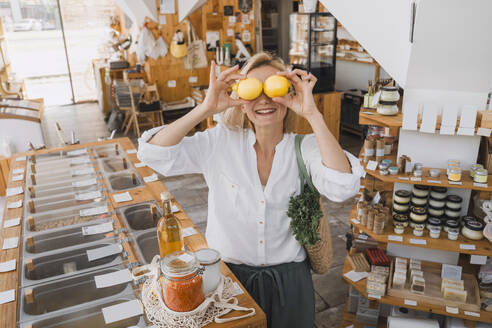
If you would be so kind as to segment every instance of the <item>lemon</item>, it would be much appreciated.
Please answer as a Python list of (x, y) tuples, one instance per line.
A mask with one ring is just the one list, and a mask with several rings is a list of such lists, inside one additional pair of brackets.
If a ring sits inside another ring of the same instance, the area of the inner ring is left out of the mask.
[(231, 87), (232, 91), (236, 93), (237, 95), (238, 89), (239, 82), (235, 82)]
[(278, 75), (272, 75), (265, 80), (264, 85), (264, 93), (270, 98), (277, 97), (281, 97), (285, 96), (288, 92), (289, 91), (290, 83), (286, 77)]
[[(247, 100), (251, 100), (255, 99), (261, 95), (262, 89), (262, 82), (259, 80), (255, 78), (245, 78), (247, 79), (240, 80), (237, 84), (237, 90), (236, 92), (240, 98)], [(233, 88), (234, 90), (234, 85)]]

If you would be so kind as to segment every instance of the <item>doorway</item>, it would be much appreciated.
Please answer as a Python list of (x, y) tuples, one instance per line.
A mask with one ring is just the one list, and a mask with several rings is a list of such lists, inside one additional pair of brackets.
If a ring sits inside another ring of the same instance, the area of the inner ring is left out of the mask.
[(46, 105), (63, 105), (93, 100), (97, 98), (94, 76), (92, 70), (92, 60), (96, 58), (106, 58), (110, 51), (110, 21), (116, 9), (112, 0), (5, 0), (0, 2), (0, 12), (10, 60), (9, 77), (15, 75), (16, 80), (24, 80), (26, 98), (44, 98)]

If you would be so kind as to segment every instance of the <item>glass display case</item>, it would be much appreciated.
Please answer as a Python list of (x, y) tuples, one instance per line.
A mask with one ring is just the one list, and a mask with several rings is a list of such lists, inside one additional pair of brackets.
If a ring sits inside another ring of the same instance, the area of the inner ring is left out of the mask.
[(335, 86), (336, 51), (337, 43), (337, 22), (331, 13), (325, 12), (317, 13), (294, 13), (290, 15), (290, 48), (289, 53), (290, 63), (296, 68), (306, 70), (316, 76), (318, 80), (314, 88), (313, 93), (319, 93), (333, 91)]

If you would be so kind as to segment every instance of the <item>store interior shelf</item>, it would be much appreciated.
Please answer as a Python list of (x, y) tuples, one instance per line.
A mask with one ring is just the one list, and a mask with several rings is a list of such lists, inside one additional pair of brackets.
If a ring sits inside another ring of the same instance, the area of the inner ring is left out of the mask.
[[(460, 183), (455, 183), (448, 181), (446, 173), (446, 169), (441, 169), (440, 177), (431, 177), (429, 173), (429, 168), (422, 168), (422, 177), (415, 177), (408, 174), (389, 175), (381, 175), (378, 170), (370, 170), (365, 167), (366, 174), (374, 177), (384, 182), (394, 183), (417, 184), (419, 185), (436, 186), (451, 188), (465, 189), (492, 192), (492, 186), (488, 184), (482, 184), (474, 183), (470, 175), (470, 171), (462, 171)], [(488, 181), (492, 181), (492, 175), (488, 175)]]
[[(429, 236), (427, 229), (424, 232), (424, 236), (420, 237), (414, 236), (411, 228), (407, 227), (403, 235), (398, 235), (393, 232), (393, 225), (390, 221), (385, 228), (383, 234), (376, 234), (371, 230), (361, 224), (357, 218), (357, 209), (355, 204), (350, 214), (350, 223), (357, 229), (365, 233), (380, 243), (392, 243), (418, 247), (423, 248), (428, 248), (474, 255), (480, 255), (492, 257), (492, 243), (485, 239), (478, 241), (469, 240), (460, 234), (458, 240), (454, 241), (447, 239), (447, 233), (442, 230), (440, 237), (435, 239)], [(393, 239), (399, 239), (401, 236), (401, 241)]]
[[(348, 298), (345, 303), (346, 304), (344, 310), (341, 321), (339, 327), (340, 328), (347, 328), (351, 326), (351, 325), (355, 328), (363, 328), (368, 326), (368, 324), (364, 323), (357, 322), (356, 318), (356, 314), (348, 312), (348, 305), (349, 303)], [(382, 317), (379, 317), (377, 328), (386, 328), (387, 326), (387, 322), (386, 318)]]
[(351, 285), (360, 293), (370, 300), (376, 300), (382, 303), (388, 304), (400, 307), (404, 307), (426, 312), (431, 312), (448, 316), (458, 317), (469, 320), (489, 323), (492, 322), (492, 312), (488, 312), (484, 311), (468, 313), (468, 316), (462, 309), (458, 309), (458, 313), (451, 313), (446, 311), (446, 304), (440, 305), (429, 304), (420, 300), (417, 293), (411, 301), (417, 302), (417, 306), (412, 306), (404, 303), (407, 299), (387, 295), (383, 296), (379, 299), (368, 297), (368, 293), (366, 291), (366, 279), (362, 279), (356, 282), (354, 282), (345, 276), (345, 273), (352, 271), (352, 267), (346, 257), (342, 272), (342, 276), (345, 282), (349, 283)]
[(359, 115), (359, 125), (372, 125), (384, 127), (402, 127), (402, 118), (403, 116), (401, 110), (398, 114), (390, 116), (378, 114), (376, 110), (364, 108), (361, 108)]

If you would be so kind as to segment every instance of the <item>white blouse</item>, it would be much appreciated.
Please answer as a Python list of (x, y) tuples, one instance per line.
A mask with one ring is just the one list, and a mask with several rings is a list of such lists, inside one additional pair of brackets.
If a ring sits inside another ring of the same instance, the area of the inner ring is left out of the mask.
[[(209, 246), (219, 251), (224, 261), (237, 264), (241, 263), (254, 266), (273, 265), (290, 262), (300, 262), (306, 258), (305, 250), (296, 240), (290, 228), (290, 219), (286, 214), (290, 197), (300, 192), (300, 181), (295, 152), (295, 134), (288, 132), (277, 146), (269, 178), (263, 191), (257, 170), (256, 153), (253, 146), (256, 141), (254, 132), (249, 129), (242, 131), (233, 131), (219, 123), (217, 127), (186, 137), (177, 145), (165, 147), (149, 144), (148, 140), (163, 127), (158, 127), (145, 132), (139, 140), (138, 159), (165, 176), (195, 173), (202, 173), (209, 187), (208, 204), (208, 219), (206, 237)], [(349, 153), (345, 152), (352, 168), (352, 173), (342, 173), (324, 166), (314, 134), (304, 137), (301, 148), (303, 158), (314, 185), (320, 193), (333, 201), (341, 202), (355, 195), (359, 190), (363, 170), (358, 159)]]

